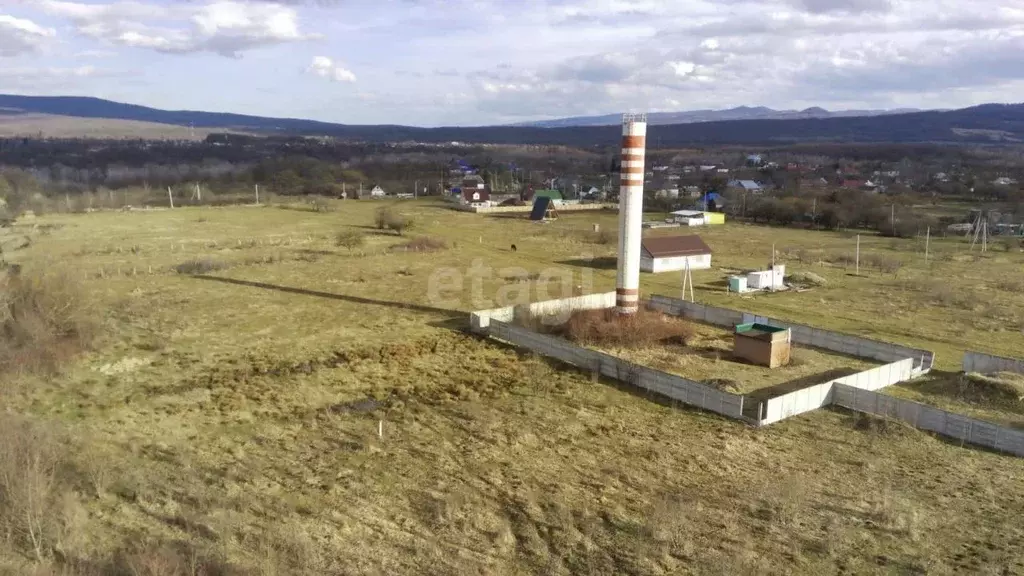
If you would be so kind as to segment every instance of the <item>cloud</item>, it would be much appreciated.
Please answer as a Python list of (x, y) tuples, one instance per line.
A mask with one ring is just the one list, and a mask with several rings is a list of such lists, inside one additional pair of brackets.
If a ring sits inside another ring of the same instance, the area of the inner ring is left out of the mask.
[(90, 4), (53, 0), (40, 0), (39, 5), (48, 13), (70, 19), (79, 34), (110, 44), (169, 53), (211, 52), (230, 57), (237, 57), (244, 51), (267, 46), (315, 39), (321, 36), (301, 31), (299, 13), (294, 8), (272, 3), (221, 0), (200, 4), (191, 3), (170, 5), (129, 1), (100, 4)]
[(8, 15), (0, 14), (0, 56), (14, 56), (37, 51), (46, 41), (56, 36), (56, 31), (51, 28), (45, 28), (28, 19), (23, 19)]
[(892, 7), (891, 0), (795, 0), (794, 5), (812, 13), (839, 13), (858, 14), (870, 12), (888, 12)]
[(309, 66), (308, 71), (320, 77), (330, 79), (339, 82), (356, 82), (356, 77), (354, 73), (343, 67), (336, 64), (331, 58), (324, 56), (318, 56), (313, 58), (311, 65)]
[[(235, 56), (266, 46), (268, 54), (239, 63), (210, 63), (210, 58), (197, 57), (185, 66), (153, 73), (152, 100), (167, 104), (159, 86), (180, 83), (183, 69), (209, 83), (231, 70), (232, 82), (216, 92), (194, 96), (188, 105), (278, 115), (309, 111), (321, 118), (347, 122), (484, 124), (573, 115), (606, 114), (629, 110), (725, 108), (742, 105), (782, 108), (871, 108), (889, 106), (956, 107), (994, 100), (1019, 100), (1024, 52), (1024, 5), (1010, 0), (743, 0), (526, 0), (514, 3), (495, 0), (75, 0), (1, 0), (18, 6), (17, 16), (58, 29), (69, 55), (99, 49), (118, 53), (103, 62), (116, 66), (132, 50)], [(0, 51), (27, 55), (24, 40), (13, 48), (10, 22), (0, 24)], [(278, 91), (254, 90), (274, 63), (284, 70)], [(336, 91), (318, 79), (352, 83), (357, 62), (362, 90)], [(311, 53), (294, 45), (321, 37), (312, 32), (323, 32), (322, 43)], [(49, 40), (34, 34), (29, 45)]]

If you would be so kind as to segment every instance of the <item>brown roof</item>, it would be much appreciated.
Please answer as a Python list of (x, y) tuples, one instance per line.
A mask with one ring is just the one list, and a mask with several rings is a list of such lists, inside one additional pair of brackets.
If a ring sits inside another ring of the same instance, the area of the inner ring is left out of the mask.
[(654, 258), (659, 258), (711, 254), (711, 250), (699, 235), (688, 235), (684, 236), (668, 236), (644, 238), (641, 243), (644, 254)]

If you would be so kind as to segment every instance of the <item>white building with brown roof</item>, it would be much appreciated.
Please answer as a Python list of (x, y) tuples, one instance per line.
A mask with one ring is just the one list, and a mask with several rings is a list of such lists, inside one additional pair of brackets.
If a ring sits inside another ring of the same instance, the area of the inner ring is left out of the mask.
[(642, 271), (654, 273), (685, 270), (688, 266), (691, 270), (706, 269), (711, 268), (711, 251), (702, 238), (696, 235), (685, 235), (683, 236), (668, 236), (643, 238), (642, 243), (640, 266)]

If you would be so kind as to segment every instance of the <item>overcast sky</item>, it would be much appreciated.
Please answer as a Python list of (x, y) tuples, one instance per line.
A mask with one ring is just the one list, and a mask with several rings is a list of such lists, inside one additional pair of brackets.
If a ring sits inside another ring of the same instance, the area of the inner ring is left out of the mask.
[(223, 111), (363, 124), (474, 125), (629, 111), (664, 111), (763, 105), (778, 108), (955, 108), (986, 102), (1024, 101), (1024, 0), (365, 0), (293, 0), (274, 3), (242, 0), (122, 1), (0, 0), (0, 93), (94, 96), (161, 108)]

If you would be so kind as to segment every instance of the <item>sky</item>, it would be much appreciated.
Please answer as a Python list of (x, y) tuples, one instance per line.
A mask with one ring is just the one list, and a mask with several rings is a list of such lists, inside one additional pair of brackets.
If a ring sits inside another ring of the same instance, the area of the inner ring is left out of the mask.
[(91, 96), (173, 110), (199, 110), (311, 119), (352, 124), (397, 124), (423, 126), (500, 124), (583, 115), (727, 108), (741, 105), (793, 109), (957, 108), (988, 102), (1024, 101), (1024, 0), (375, 0), (126, 0), (0, 0), (0, 93)]

